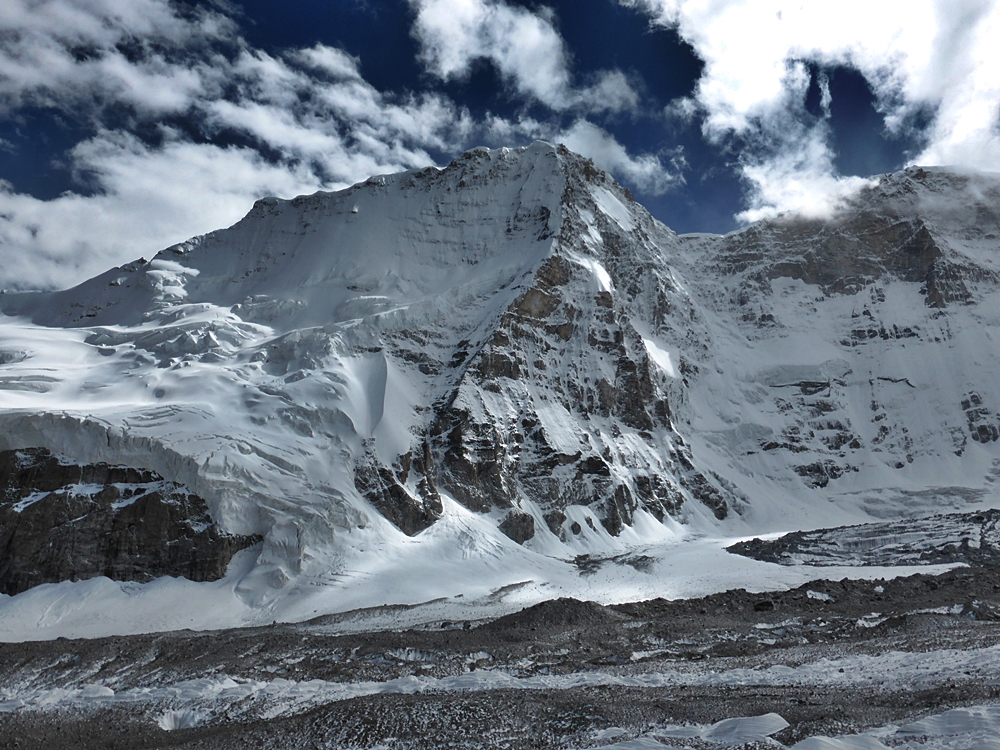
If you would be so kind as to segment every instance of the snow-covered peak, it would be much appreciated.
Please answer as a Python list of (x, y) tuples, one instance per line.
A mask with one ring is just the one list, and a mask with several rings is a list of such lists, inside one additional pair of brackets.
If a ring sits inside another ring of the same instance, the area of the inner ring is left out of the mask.
[[(379, 601), (413, 601), (421, 595), (392, 587), (397, 566), (470, 571), (498, 585), (531, 579), (557, 559), (616, 555), (690, 534), (732, 535), (847, 523), (871, 517), (986, 501), (1000, 461), (1000, 393), (992, 375), (1000, 365), (990, 339), (999, 309), (995, 177), (928, 170), (887, 177), (829, 222), (781, 218), (723, 236), (678, 236), (656, 221), (604, 172), (563, 148), (539, 142), (524, 149), (472, 150), (448, 166), (373, 178), (346, 190), (285, 200), (263, 199), (237, 224), (111, 271), (68, 291), (0, 296), (0, 448), (44, 447), (85, 463), (101, 461), (147, 468), (205, 498), (213, 518), (228, 532), (265, 538), (256, 557), (233, 576), (231, 596), (255, 613), (272, 607), (290, 617), (309, 616), (310, 592), (323, 591), (327, 609), (373, 604), (366, 581), (380, 580)], [(434, 592), (457, 596), (470, 578), (441, 578)]]
[[(971, 198), (974, 202), (991, 200), (990, 195), (1000, 188), (1000, 173), (984, 172), (953, 166), (935, 166), (931, 167), (913, 166), (898, 172), (881, 175), (875, 185), (862, 192), (862, 196), (866, 196), (868, 201), (880, 201), (904, 200), (909, 196), (928, 197), (934, 195), (941, 196), (950, 202), (957, 202)], [(866, 197), (860, 197), (856, 203), (860, 204), (866, 202)]]
[[(10, 446), (44, 445), (84, 460), (109, 460), (149, 467), (203, 495), (223, 529), (266, 539), (254, 575), (269, 583), (250, 587), (254, 601), (299, 575), (308, 560), (335, 558), (361, 529), (381, 540), (419, 534), (446, 516), (453, 501), (489, 515), (493, 534), (561, 555), (623, 547), (622, 532), (649, 518), (646, 534), (670, 536), (674, 516), (711, 519), (725, 517), (729, 507), (718, 486), (695, 467), (670, 420), (670, 393), (682, 399), (680, 341), (690, 337), (688, 322), (678, 326), (670, 314), (692, 306), (670, 271), (663, 249), (675, 239), (607, 175), (567, 149), (538, 142), (524, 149), (472, 150), (448, 166), (373, 178), (348, 190), (287, 200), (264, 199), (239, 223), (122, 267), (62, 293), (7, 295), (0, 302), (10, 324), (4, 345), (24, 354), (3, 419)], [(59, 369), (69, 355), (78, 365)]]
[(538, 262), (538, 258), (548, 252), (559, 222), (558, 209), (565, 183), (564, 160), (553, 146), (539, 142), (522, 149), (472, 150), (443, 170), (431, 168), (375, 177), (348, 189), (285, 200), (267, 198), (259, 200), (245, 218), (233, 226), (164, 250), (149, 262), (140, 261), (110, 271), (69, 291), (27, 298), (21, 308), (15, 300), (5, 301), (5, 309), (27, 311), (37, 322), (53, 325), (133, 324), (177, 305), (241, 306), (237, 313), (246, 319), (281, 320), (285, 328), (333, 323), (425, 303), (436, 304), (446, 294), (448, 304), (461, 304), (465, 298), (501, 287)]

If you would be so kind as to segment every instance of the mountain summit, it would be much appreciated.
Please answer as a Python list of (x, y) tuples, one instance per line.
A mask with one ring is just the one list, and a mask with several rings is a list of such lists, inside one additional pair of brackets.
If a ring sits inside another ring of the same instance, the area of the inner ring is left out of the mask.
[(677, 235), (655, 220), (607, 175), (565, 148), (538, 143), (523, 149), (473, 150), (448, 166), (377, 177), (348, 189), (287, 200), (263, 199), (237, 224), (108, 272), (71, 290), (0, 296), (0, 449), (46, 448), (70, 462), (139, 466), (202, 497), (219, 532), (263, 541), (231, 579), (239, 601), (258, 609), (316, 586), (344, 585), (392, 568), (412, 545), (452, 556), (521, 561), (619, 553), (696, 531), (737, 535), (972, 504), (987, 495), (1000, 467), (1000, 390), (991, 329), (997, 314), (1000, 178), (919, 168), (884, 177), (825, 222), (784, 217), (723, 236)]

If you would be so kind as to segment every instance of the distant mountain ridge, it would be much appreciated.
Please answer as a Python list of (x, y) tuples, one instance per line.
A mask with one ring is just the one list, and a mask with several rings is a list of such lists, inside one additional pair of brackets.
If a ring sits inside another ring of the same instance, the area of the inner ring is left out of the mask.
[(524, 149), (472, 150), (447, 167), (376, 177), (347, 190), (286, 200), (263, 199), (237, 224), (113, 270), (65, 292), (0, 295), (0, 449), (43, 447), (85, 462), (104, 461), (149, 469), (205, 499), (212, 518), (228, 534), (263, 537), (256, 564), (238, 591), (252, 607), (273, 600), (289, 581), (325, 575), (361, 529), (382, 548), (425, 536), (455, 503), (490, 518), (496, 532), (540, 554), (567, 557), (636, 546), (680, 527), (741, 533), (969, 505), (989, 498), (1000, 469), (1000, 356), (993, 342), (1000, 264), (1000, 177), (916, 168), (882, 178), (826, 222), (783, 217), (724, 236), (677, 235), (654, 219), (605, 173), (564, 148), (538, 142)]

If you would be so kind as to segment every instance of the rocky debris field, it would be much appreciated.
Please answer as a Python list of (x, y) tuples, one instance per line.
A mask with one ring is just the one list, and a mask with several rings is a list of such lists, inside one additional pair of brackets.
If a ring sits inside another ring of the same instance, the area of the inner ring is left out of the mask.
[[(777, 714), (789, 725), (770, 736), (785, 747), (815, 735), (840, 735), (914, 720), (958, 706), (1000, 703), (1000, 575), (993, 567), (971, 566), (939, 575), (868, 581), (816, 581), (783, 593), (728, 592), (692, 600), (655, 600), (612, 606), (567, 599), (552, 600), (489, 622), (432, 622), (408, 631), (344, 635), (338, 628), (343, 617), (331, 616), (304, 623), (215, 632), (181, 632), (88, 640), (65, 640), (0, 645), (0, 748), (321, 748), (589, 748), (611, 746), (642, 736), (646, 746), (722, 747), (694, 729), (730, 718)], [(730, 746), (756, 749), (769, 742), (762, 736)]]
[(976, 566), (997, 566), (1000, 562), (1000, 510), (989, 509), (975, 512), (943, 514), (926, 517), (788, 533), (776, 539), (764, 540), (757, 538), (738, 543), (727, 549), (731, 552), (759, 560), (787, 565), (840, 565), (849, 564), (863, 566), (908, 565), (959, 563)]

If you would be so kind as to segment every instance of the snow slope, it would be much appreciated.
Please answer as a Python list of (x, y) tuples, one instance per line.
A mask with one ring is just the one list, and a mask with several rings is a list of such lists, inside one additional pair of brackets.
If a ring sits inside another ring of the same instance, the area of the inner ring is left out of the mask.
[[(678, 236), (656, 221), (608, 176), (566, 150), (538, 142), (526, 149), (474, 150), (447, 167), (377, 177), (344, 191), (289, 200), (262, 199), (240, 223), (100, 275), (70, 291), (0, 296), (0, 448), (43, 446), (80, 461), (107, 461), (146, 467), (204, 497), (223, 530), (265, 538), (215, 585), (163, 580), (142, 588), (100, 580), (44, 586), (0, 603), (0, 635), (10, 638), (192, 626), (213, 627), (458, 595), (508, 608), (562, 592), (604, 600), (710, 590), (733, 580), (724, 567), (764, 566), (739, 585), (772, 587), (768, 564), (727, 560), (721, 539), (994, 504), (1000, 398), (991, 328), (998, 315), (996, 254), (1000, 181), (990, 176), (923, 170), (888, 176), (829, 225), (783, 219), (723, 237)], [(665, 565), (658, 577), (627, 569), (599, 584), (581, 579), (571, 561), (579, 555), (608, 556), (643, 548), (700, 584), (678, 586)], [(695, 537), (719, 551), (706, 571)]]

